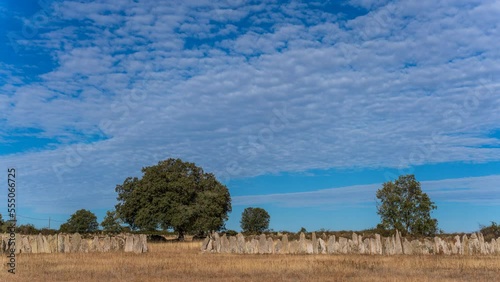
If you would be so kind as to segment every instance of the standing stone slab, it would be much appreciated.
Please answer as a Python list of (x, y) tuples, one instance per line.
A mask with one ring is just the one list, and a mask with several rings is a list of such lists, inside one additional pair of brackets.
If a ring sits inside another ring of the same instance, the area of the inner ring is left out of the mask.
[(306, 248), (306, 254), (313, 254), (314, 252), (313, 244), (311, 240), (307, 240), (307, 238), (305, 242)]
[(363, 250), (364, 250), (363, 254), (371, 254), (371, 242), (370, 238), (365, 238), (363, 241)]
[(134, 248), (133, 241), (133, 236), (129, 234), (127, 234), (125, 238), (125, 246), (124, 251), (127, 252), (133, 252), (133, 246)]
[(402, 248), (403, 254), (408, 255), (412, 255), (413, 253), (413, 249), (411, 243), (405, 238), (404, 237), (402, 244)]
[(462, 238), (462, 250), (464, 255), (470, 255), (471, 253), (470, 254), (469, 242), (468, 238), (466, 234), (464, 234)]
[(101, 241), (103, 242), (102, 251), (105, 252), (110, 252), (111, 248), (111, 240), (109, 236), (107, 236)]
[(336, 240), (334, 235), (330, 235), (327, 242), (327, 252), (328, 254), (332, 254), (336, 253), (335, 245), (336, 241)]
[(90, 243), (91, 245), (92, 240), (87, 239), (83, 238), (81, 241), (81, 243), (79, 252), (86, 253), (88, 253), (90, 248)]
[(237, 236), (237, 245), (238, 253), (245, 253), (245, 240), (244, 236), (240, 233), (238, 233)]
[(312, 253), (314, 254), (318, 254), (318, 248), (319, 250), (318, 242), (316, 237), (316, 233), (314, 232), (312, 232)]
[(71, 245), (70, 252), (73, 253), (79, 252), (81, 244), (82, 239), (80, 234), (76, 233), (72, 235), (70, 241), (71, 239)]
[(394, 250), (392, 241), (390, 237), (387, 237), (383, 239), (383, 254), (386, 255), (392, 255), (394, 254)]
[(472, 255), (480, 253), (480, 243), (477, 235), (475, 234), (477, 233), (472, 233), (470, 238), (469, 239), (469, 253)]
[(267, 253), (269, 254), (273, 254), (274, 252), (274, 242), (272, 238), (270, 236), (267, 240), (267, 248), (268, 246)]
[(454, 247), (453, 249), (455, 250), (455, 254), (459, 254), (462, 255), (463, 253), (463, 251), (460, 240), (460, 236), (458, 235), (457, 234), (454, 238)]
[(318, 252), (322, 254), (326, 254), (327, 252), (326, 244), (324, 240), (321, 238), (318, 239), (318, 243), (319, 249), (318, 247)]
[(60, 253), (64, 253), (64, 235), (62, 234), (58, 234), (57, 239), (57, 252)]
[(207, 247), (210, 240), (210, 238), (211, 237), (207, 236), (202, 243), (200, 250), (203, 251), (201, 252), (207, 251)]
[(229, 241), (226, 235), (227, 234), (223, 234), (220, 238), (220, 253), (228, 253), (229, 251)]
[(36, 237), (36, 240), (39, 254), (40, 253), (48, 253), (48, 246), (46, 238), (40, 234)]
[(57, 234), (55, 235), (50, 235), (48, 236), (49, 252), (52, 253), (57, 253), (57, 248), (58, 250), (57, 243)]
[(229, 252), (232, 253), (238, 253), (238, 249), (237, 238), (233, 236), (229, 237)]
[(358, 254), (359, 252), (359, 245), (358, 236), (357, 234), (353, 232), (350, 240), (348, 246), (348, 253), (354, 253)]
[(274, 245), (274, 253), (277, 254), (282, 254), (282, 251), (283, 245), (280, 239), (277, 239)]
[(289, 252), (289, 243), (287, 234), (284, 234), (282, 237), (282, 246), (283, 244), (282, 253), (284, 254), (288, 254)]
[(66, 234), (63, 237), (64, 245), (64, 253), (70, 253), (71, 251), (72, 246), (71, 242), (70, 235)]
[(298, 249), (298, 253), (303, 254), (305, 254), (307, 252), (307, 248), (305, 236), (304, 232), (301, 232), (300, 234), (298, 244), (299, 242)]
[(423, 254), (436, 254), (435, 245), (434, 243), (427, 239), (424, 239), (424, 247)]
[(99, 252), (99, 240), (97, 236), (94, 236), (94, 237), (91, 243), (89, 250), (91, 252)]
[(140, 238), (142, 248), (142, 252), (147, 252), (149, 251), (147, 241), (147, 236), (144, 234), (140, 234), (139, 240)]
[(219, 234), (216, 232), (214, 232), (212, 236), (214, 241), (214, 245), (213, 246), (214, 250), (216, 253), (220, 253), (221, 251), (221, 242)]
[(251, 253), (256, 254), (260, 253), (259, 252), (259, 241), (257, 239), (253, 238), (252, 237), (251, 244), (252, 249)]
[(27, 239), (31, 249), (31, 253), (38, 253), (38, 250), (37, 237), (32, 235), (29, 235), (25, 237), (27, 238)]
[(376, 239), (374, 238), (370, 238), (370, 254), (378, 254), (377, 250), (377, 246)]
[(396, 230), (395, 241), (395, 245), (394, 250), (395, 254), (400, 255), (398, 254), (403, 254), (402, 242), (401, 241), (401, 236), (398, 230)]
[(253, 248), (251, 240), (250, 241), (246, 241), (245, 244), (245, 249), (244, 253), (252, 254)]
[(348, 239), (343, 237), (339, 237), (339, 253), (346, 254), (348, 253), (348, 243), (349, 245)]
[(289, 242), (289, 253), (292, 254), (298, 254), (299, 252), (299, 241), (295, 240), (293, 240)]
[(29, 240), (25, 235), (24, 237), (22, 237), (21, 241), (18, 247), (20, 249), (20, 253), (30, 253), (32, 252)]
[(143, 241), (141, 239), (140, 235), (136, 234), (133, 237), (133, 252), (136, 253), (142, 253), (143, 251)]
[(434, 236), (434, 248), (435, 252), (433, 253), (438, 254), (443, 254), (443, 251), (441, 247), (441, 242), (440, 238), (436, 236), (435, 238)]
[(478, 252), (481, 254), (486, 254), (486, 251), (484, 237), (482, 233), (480, 232), (478, 232), (478, 234), (479, 248)]
[(377, 254), (378, 254), (382, 255), (383, 253), (382, 249), (381, 236), (379, 234), (375, 234), (376, 246)]
[(358, 250), (359, 254), (364, 254), (365, 252), (365, 248), (366, 250), (362, 235), (358, 235)]
[(114, 252), (119, 250), (119, 247), (117, 239), (115, 236), (111, 236), (109, 239), (110, 242), (109, 243), (110, 246), (109, 249), (110, 252)]
[(259, 247), (258, 253), (261, 254), (267, 253), (268, 249), (267, 243), (266, 236), (265, 234), (261, 234), (259, 238), (259, 242), (258, 249)]

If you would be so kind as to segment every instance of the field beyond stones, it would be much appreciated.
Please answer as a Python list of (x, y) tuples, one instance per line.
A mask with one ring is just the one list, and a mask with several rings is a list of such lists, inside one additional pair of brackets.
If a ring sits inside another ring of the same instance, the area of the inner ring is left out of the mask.
[(170, 242), (168, 243), (149, 243), (149, 253), (138, 254), (121, 252), (111, 253), (67, 253), (45, 254), (21, 254), (17, 256), (16, 275), (8, 274), (5, 264), (8, 258), (1, 256), (2, 267), (0, 275), (0, 281), (173, 281), (343, 281), (497, 281), (500, 276), (500, 256), (453, 256), (437, 255), (411, 256), (349, 255), (249, 255), (200, 253), (201, 242)]

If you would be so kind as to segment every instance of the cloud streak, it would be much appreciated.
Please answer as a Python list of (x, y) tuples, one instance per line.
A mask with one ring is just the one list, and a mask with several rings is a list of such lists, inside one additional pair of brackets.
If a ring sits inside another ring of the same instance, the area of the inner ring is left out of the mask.
[[(370, 185), (358, 185), (326, 189), (304, 192), (239, 196), (233, 197), (233, 205), (249, 206), (269, 204), (286, 207), (339, 207), (362, 205), (373, 205), (376, 200), (375, 192), (381, 187), (381, 184), (372, 184)], [(421, 181), (422, 190), (429, 195), (434, 202), (465, 202), (475, 204), (499, 205), (500, 201), (500, 196), (498, 192), (500, 180), (500, 175), (490, 175), (490, 176), (448, 179), (429, 181)]]

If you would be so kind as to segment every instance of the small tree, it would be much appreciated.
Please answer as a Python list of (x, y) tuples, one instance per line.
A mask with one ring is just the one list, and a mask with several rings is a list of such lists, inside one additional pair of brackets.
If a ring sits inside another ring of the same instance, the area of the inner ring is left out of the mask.
[(384, 183), (382, 188), (376, 192), (376, 196), (380, 202), (376, 206), (381, 219), (381, 224), (378, 226), (387, 229), (396, 229), (400, 231), (404, 234), (422, 235), (426, 236), (433, 235), (438, 231), (437, 223), (436, 219), (431, 218), (430, 212), (438, 207), (430, 199), (427, 194), (422, 192), (419, 182), (416, 180), (414, 175), (401, 176), (393, 182), (391, 181)]
[(110, 232), (113, 233), (120, 233), (122, 230), (122, 226), (120, 225), (120, 221), (115, 211), (107, 211), (106, 215), (104, 219), (101, 223), (101, 227), (102, 226), (104, 231)]
[(248, 207), (243, 211), (242, 216), (240, 223), (241, 229), (242, 227), (243, 232), (257, 233), (261, 233), (269, 228), (270, 216), (265, 209), (259, 208)]
[(93, 213), (89, 211), (84, 209), (80, 209), (73, 214), (68, 221), (60, 226), (60, 232), (72, 233), (76, 232), (81, 233), (89, 233), (97, 231), (99, 225), (97, 221), (97, 217)]
[(493, 221), (492, 220), (491, 225), (488, 226), (480, 225), (480, 232), (484, 235), (484, 239), (487, 240), (495, 239), (496, 238), (500, 237), (500, 225)]

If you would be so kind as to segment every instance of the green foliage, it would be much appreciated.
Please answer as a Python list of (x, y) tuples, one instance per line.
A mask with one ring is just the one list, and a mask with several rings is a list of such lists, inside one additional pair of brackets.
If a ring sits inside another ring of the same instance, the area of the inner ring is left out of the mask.
[(115, 211), (107, 211), (106, 215), (101, 223), (102, 228), (103, 226), (103, 231), (109, 232), (112, 233), (119, 233), (122, 231), (122, 227), (120, 224), (120, 220), (117, 215)]
[(40, 233), (40, 229), (39, 231), (33, 224), (25, 224), (23, 225), (17, 226), (16, 231), (17, 233), (21, 234), (30, 235), (34, 235)]
[(6, 232), (6, 226), (7, 228), (6, 224), (7, 225), (5, 221), (3, 219), (1, 213), (0, 215), (0, 232)]
[(60, 232), (71, 233), (77, 232), (80, 233), (89, 233), (97, 231), (99, 225), (97, 221), (97, 217), (90, 211), (84, 209), (80, 209), (73, 214), (68, 221), (60, 226)]
[(42, 228), (42, 230), (41, 228), (37, 234), (41, 234), (46, 236), (49, 235), (54, 235), (58, 233), (58, 230), (46, 228)]
[(299, 233), (307, 233), (307, 232), (306, 228), (302, 227), (301, 228), (298, 232)]
[(386, 230), (391, 229), (396, 229), (402, 232), (403, 235), (409, 234), (413, 235), (428, 236), (436, 234), (438, 230), (436, 219), (431, 218), (430, 212), (438, 207), (430, 199), (427, 194), (422, 192), (419, 182), (415, 179), (414, 175), (400, 176), (397, 180), (384, 183), (382, 188), (377, 191), (376, 196), (380, 202), (378, 202), (377, 207), (378, 213), (381, 218), (381, 223), (378, 227)]
[(179, 159), (169, 159), (160, 162), (156, 165), (142, 168), (143, 178), (127, 178), (122, 185), (116, 185), (116, 192), (118, 193), (116, 209), (119, 218), (133, 229), (139, 229), (147, 231), (157, 230), (159, 228), (166, 230), (172, 227), (179, 235), (179, 239), (183, 239), (185, 233), (197, 234), (222, 229), (231, 209), (230, 196), (227, 187), (220, 183), (213, 174), (204, 172), (202, 168), (198, 167), (193, 163), (184, 162)]
[(270, 216), (265, 209), (259, 208), (248, 207), (243, 211), (240, 223), (241, 229), (242, 227), (243, 232), (250, 233), (261, 233), (266, 231), (269, 227)]
[(226, 230), (225, 233), (227, 236), (235, 236), (239, 233), (237, 231), (233, 230)]
[(485, 240), (489, 241), (490, 240), (494, 238), (499, 238), (500, 236), (500, 224), (499, 226), (496, 222), (492, 221), (491, 224), (492, 225), (486, 226), (480, 225), (480, 231), (483, 235)]

